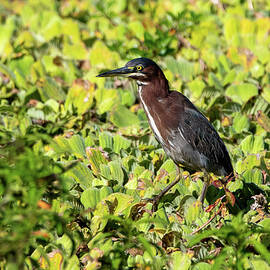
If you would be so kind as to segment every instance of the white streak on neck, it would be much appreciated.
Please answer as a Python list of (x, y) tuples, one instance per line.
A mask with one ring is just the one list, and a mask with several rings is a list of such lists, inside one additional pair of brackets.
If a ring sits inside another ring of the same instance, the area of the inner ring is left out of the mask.
[(145, 111), (148, 117), (150, 124), (151, 127), (154, 133), (158, 139), (158, 140), (160, 143), (164, 143), (164, 141), (156, 125), (154, 120), (149, 111), (148, 108), (145, 103), (142, 96), (142, 85), (137, 84), (139, 85), (139, 86), (138, 90), (141, 101), (143, 105)]
[(145, 82), (137, 80), (138, 81), (136, 81), (139, 87), (143, 85), (148, 85), (148, 82)]

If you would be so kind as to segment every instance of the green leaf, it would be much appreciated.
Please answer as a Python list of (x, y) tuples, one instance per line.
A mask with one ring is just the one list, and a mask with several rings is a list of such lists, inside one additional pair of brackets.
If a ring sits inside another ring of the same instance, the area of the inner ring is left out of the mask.
[(88, 148), (86, 152), (88, 160), (91, 165), (91, 169), (93, 170), (94, 174), (99, 174), (100, 170), (101, 163), (106, 165), (108, 163), (104, 156), (103, 155), (100, 150), (93, 148)]
[(208, 263), (202, 262), (197, 263), (194, 267), (193, 270), (212, 270), (212, 265)]
[(111, 194), (105, 198), (105, 201), (111, 202), (111, 203), (115, 204), (115, 206), (113, 210), (113, 212), (115, 215), (119, 215), (124, 214), (126, 209), (130, 207), (132, 202), (134, 201), (134, 198), (131, 196), (126, 194), (120, 193), (114, 193), (112, 194)]
[(188, 256), (189, 255), (180, 251), (176, 251), (174, 252), (173, 252), (171, 256), (172, 256), (173, 261), (172, 266), (173, 264), (172, 269), (177, 269), (186, 270), (190, 269), (191, 263), (190, 257)]
[[(44, 38), (47, 42), (55, 37), (60, 36), (62, 33), (62, 22), (60, 17), (53, 12), (49, 11), (43, 11), (42, 18), (44, 21), (44, 23), (39, 32)], [(48, 18), (46, 22), (45, 24), (45, 18)]]
[(94, 84), (92, 84), (88, 81), (78, 79), (73, 82), (73, 86), (69, 89), (67, 97), (65, 103), (65, 107), (68, 108), (72, 106), (76, 108), (78, 114), (83, 114), (87, 112), (91, 107), (93, 103), (94, 93)]
[(112, 161), (108, 163), (108, 165), (111, 171), (111, 174), (112, 180), (116, 180), (121, 187), (123, 185), (124, 175), (123, 171), (120, 164), (118, 160), (114, 160), (116, 161)]
[(179, 75), (181, 76), (183, 80), (192, 80), (193, 76), (197, 74), (199, 70), (195, 66), (194, 64), (188, 61), (183, 58), (181, 58), (178, 60), (176, 60), (172, 57), (167, 57), (166, 60), (167, 68), (174, 74)]
[(113, 124), (118, 127), (139, 126), (139, 120), (137, 116), (128, 109), (125, 107), (121, 105), (119, 105), (112, 113), (110, 119)]
[(90, 59), (91, 65), (96, 66), (103, 66), (103, 68), (107, 66), (107, 67), (111, 67), (120, 62), (120, 59), (119, 54), (108, 49), (104, 42), (103, 42), (99, 40), (95, 42), (91, 49), (90, 54)]
[(242, 176), (243, 176), (244, 179), (246, 183), (256, 183), (254, 184), (259, 185), (263, 183), (263, 178), (262, 173), (260, 169), (255, 168), (255, 169), (245, 171)]
[(227, 42), (231, 45), (237, 47), (240, 45), (239, 29), (239, 25), (238, 20), (236, 17), (232, 16), (227, 16), (224, 21), (224, 35)]
[(219, 90), (223, 90), (223, 87), (221, 81), (219, 79), (214, 73), (210, 72), (208, 77), (209, 83), (210, 86), (214, 86), (215, 88)]
[(72, 253), (74, 247), (73, 246), (73, 242), (69, 237), (68, 235), (64, 234), (63, 236), (57, 239), (56, 243), (61, 245), (64, 251), (65, 251), (65, 255), (69, 256), (70, 257)]
[(238, 133), (242, 133), (244, 131), (248, 131), (250, 123), (249, 124), (249, 120), (247, 116), (241, 113), (237, 113), (233, 119), (233, 126), (234, 130)]
[(199, 216), (201, 212), (202, 207), (200, 202), (195, 199), (195, 198), (192, 197), (188, 199), (187, 200), (184, 205), (185, 219), (185, 220), (187, 223), (188, 224), (192, 224)]
[(8, 16), (4, 24), (2, 23), (1, 22), (0, 29), (0, 55), (5, 55), (5, 51), (6, 47), (9, 43), (13, 33), (16, 28), (16, 16), (15, 14), (11, 15), (10, 13), (10, 16)]
[(262, 76), (263, 76), (264, 72), (264, 70), (263, 66), (257, 63), (256, 63), (252, 66), (251, 71), (251, 73), (253, 77), (257, 79)]
[(92, 183), (94, 179), (94, 177), (92, 173), (88, 167), (83, 163), (79, 162), (75, 167), (69, 170), (65, 173), (66, 175), (72, 177), (76, 182), (80, 184), (80, 187), (84, 190), (90, 187), (92, 187)]
[(235, 168), (238, 173), (242, 173), (247, 170), (252, 169), (252, 168), (260, 166), (261, 162), (260, 158), (253, 154), (254, 155), (248, 155), (243, 161), (241, 160), (237, 161)]
[(236, 102), (242, 104), (246, 102), (252, 97), (258, 95), (258, 90), (256, 86), (252, 84), (247, 83), (243, 83), (243, 84), (229, 86), (226, 90), (226, 95)]
[(72, 153), (74, 154), (79, 158), (85, 158), (86, 156), (85, 146), (84, 139), (79, 135), (74, 135), (69, 139), (68, 140)]
[(262, 96), (269, 104), (270, 102), (270, 87), (264, 87), (263, 89)]
[(85, 209), (92, 208), (90, 209), (95, 209), (96, 205), (102, 200), (108, 196), (112, 193), (112, 189), (109, 187), (102, 187), (101, 189), (93, 188), (89, 188), (84, 191), (81, 195), (81, 197), (80, 199), (85, 208)]
[(63, 44), (63, 53), (65, 57), (69, 59), (82, 60), (86, 59), (88, 55), (88, 52), (83, 42), (73, 43), (74, 42), (68, 39), (65, 39), (64, 43)]
[(204, 88), (205, 88), (205, 84), (202, 79), (197, 78), (194, 80), (189, 83), (188, 82), (188, 87), (189, 87), (192, 93), (192, 95), (194, 98), (198, 98), (200, 97), (202, 93)]
[(117, 90), (99, 89), (95, 91), (95, 98), (97, 102), (97, 110), (98, 114), (102, 114), (111, 110), (112, 110), (113, 107), (117, 106), (120, 102), (120, 100)]
[(259, 136), (249, 135), (241, 142), (240, 146), (242, 150), (245, 154), (255, 153), (255, 154), (260, 152), (260, 151), (264, 150), (264, 143), (263, 136)]
[(99, 143), (101, 147), (105, 150), (107, 149), (111, 151), (112, 151), (113, 147), (113, 137), (110, 133), (106, 132), (103, 132), (99, 134)]
[(113, 151), (116, 153), (120, 153), (121, 148), (122, 149), (126, 149), (130, 147), (131, 143), (131, 141), (118, 134), (117, 133), (114, 137), (113, 135)]
[(31, 69), (34, 63), (34, 58), (30, 55), (26, 55), (22, 57), (17, 59), (12, 60), (9, 65), (10, 70), (15, 74), (16, 78), (16, 83), (21, 87), (25, 89), (27, 89), (27, 80), (31, 81), (32, 77), (31, 76)]
[(143, 40), (145, 31), (143, 24), (142, 25), (141, 21), (132, 21), (128, 24), (128, 28), (140, 39)]
[(50, 99), (55, 99), (59, 101), (61, 101), (65, 100), (66, 96), (65, 92), (64, 92), (58, 84), (52, 78), (48, 77), (47, 76), (45, 80), (42, 80), (44, 79), (39, 80), (38, 87), (38, 89), (43, 101), (46, 101)]

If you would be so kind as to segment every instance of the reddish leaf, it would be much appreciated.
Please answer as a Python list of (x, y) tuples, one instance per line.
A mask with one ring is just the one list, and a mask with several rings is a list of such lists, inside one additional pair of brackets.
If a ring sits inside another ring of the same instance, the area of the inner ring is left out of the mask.
[(42, 200), (39, 200), (37, 204), (39, 208), (46, 209), (47, 210), (51, 208), (51, 205), (46, 202)]
[(212, 186), (213, 185), (217, 188), (222, 188), (223, 186), (222, 182), (220, 180), (216, 180), (212, 182)]
[(235, 197), (232, 192), (231, 192), (227, 190), (225, 190), (226, 197), (229, 203), (233, 206), (234, 206), (235, 202)]

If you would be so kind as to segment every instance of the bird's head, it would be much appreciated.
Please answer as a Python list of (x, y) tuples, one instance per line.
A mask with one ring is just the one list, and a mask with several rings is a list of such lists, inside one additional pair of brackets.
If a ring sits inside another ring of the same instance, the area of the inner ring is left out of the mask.
[(153, 61), (147, 58), (137, 58), (130, 61), (123, 67), (105, 72), (98, 75), (97, 77), (106, 77), (119, 76), (131, 78), (135, 80), (136, 80), (139, 85), (145, 85), (152, 81), (154, 78), (163, 74), (161, 70), (157, 64)]

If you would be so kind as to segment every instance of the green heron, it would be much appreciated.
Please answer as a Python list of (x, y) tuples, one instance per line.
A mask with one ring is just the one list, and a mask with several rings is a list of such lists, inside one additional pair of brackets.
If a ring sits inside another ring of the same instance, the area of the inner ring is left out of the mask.
[[(124, 76), (136, 80), (138, 87), (139, 96), (150, 125), (157, 141), (161, 144), (167, 155), (174, 161), (178, 168), (180, 164), (189, 171), (202, 171), (207, 174), (212, 173), (218, 176), (223, 176), (228, 179), (234, 177), (233, 169), (229, 155), (225, 145), (215, 129), (208, 120), (192, 103), (188, 98), (179, 92), (170, 90), (168, 82), (160, 67), (153, 61), (147, 58), (137, 58), (128, 62), (124, 67), (99, 74), (98, 77)], [(161, 197), (172, 187), (179, 182), (180, 178), (179, 173), (175, 180), (163, 190), (160, 193), (153, 201), (153, 208), (155, 210)], [(209, 183), (209, 178), (206, 177), (200, 198), (202, 205), (204, 200)]]

